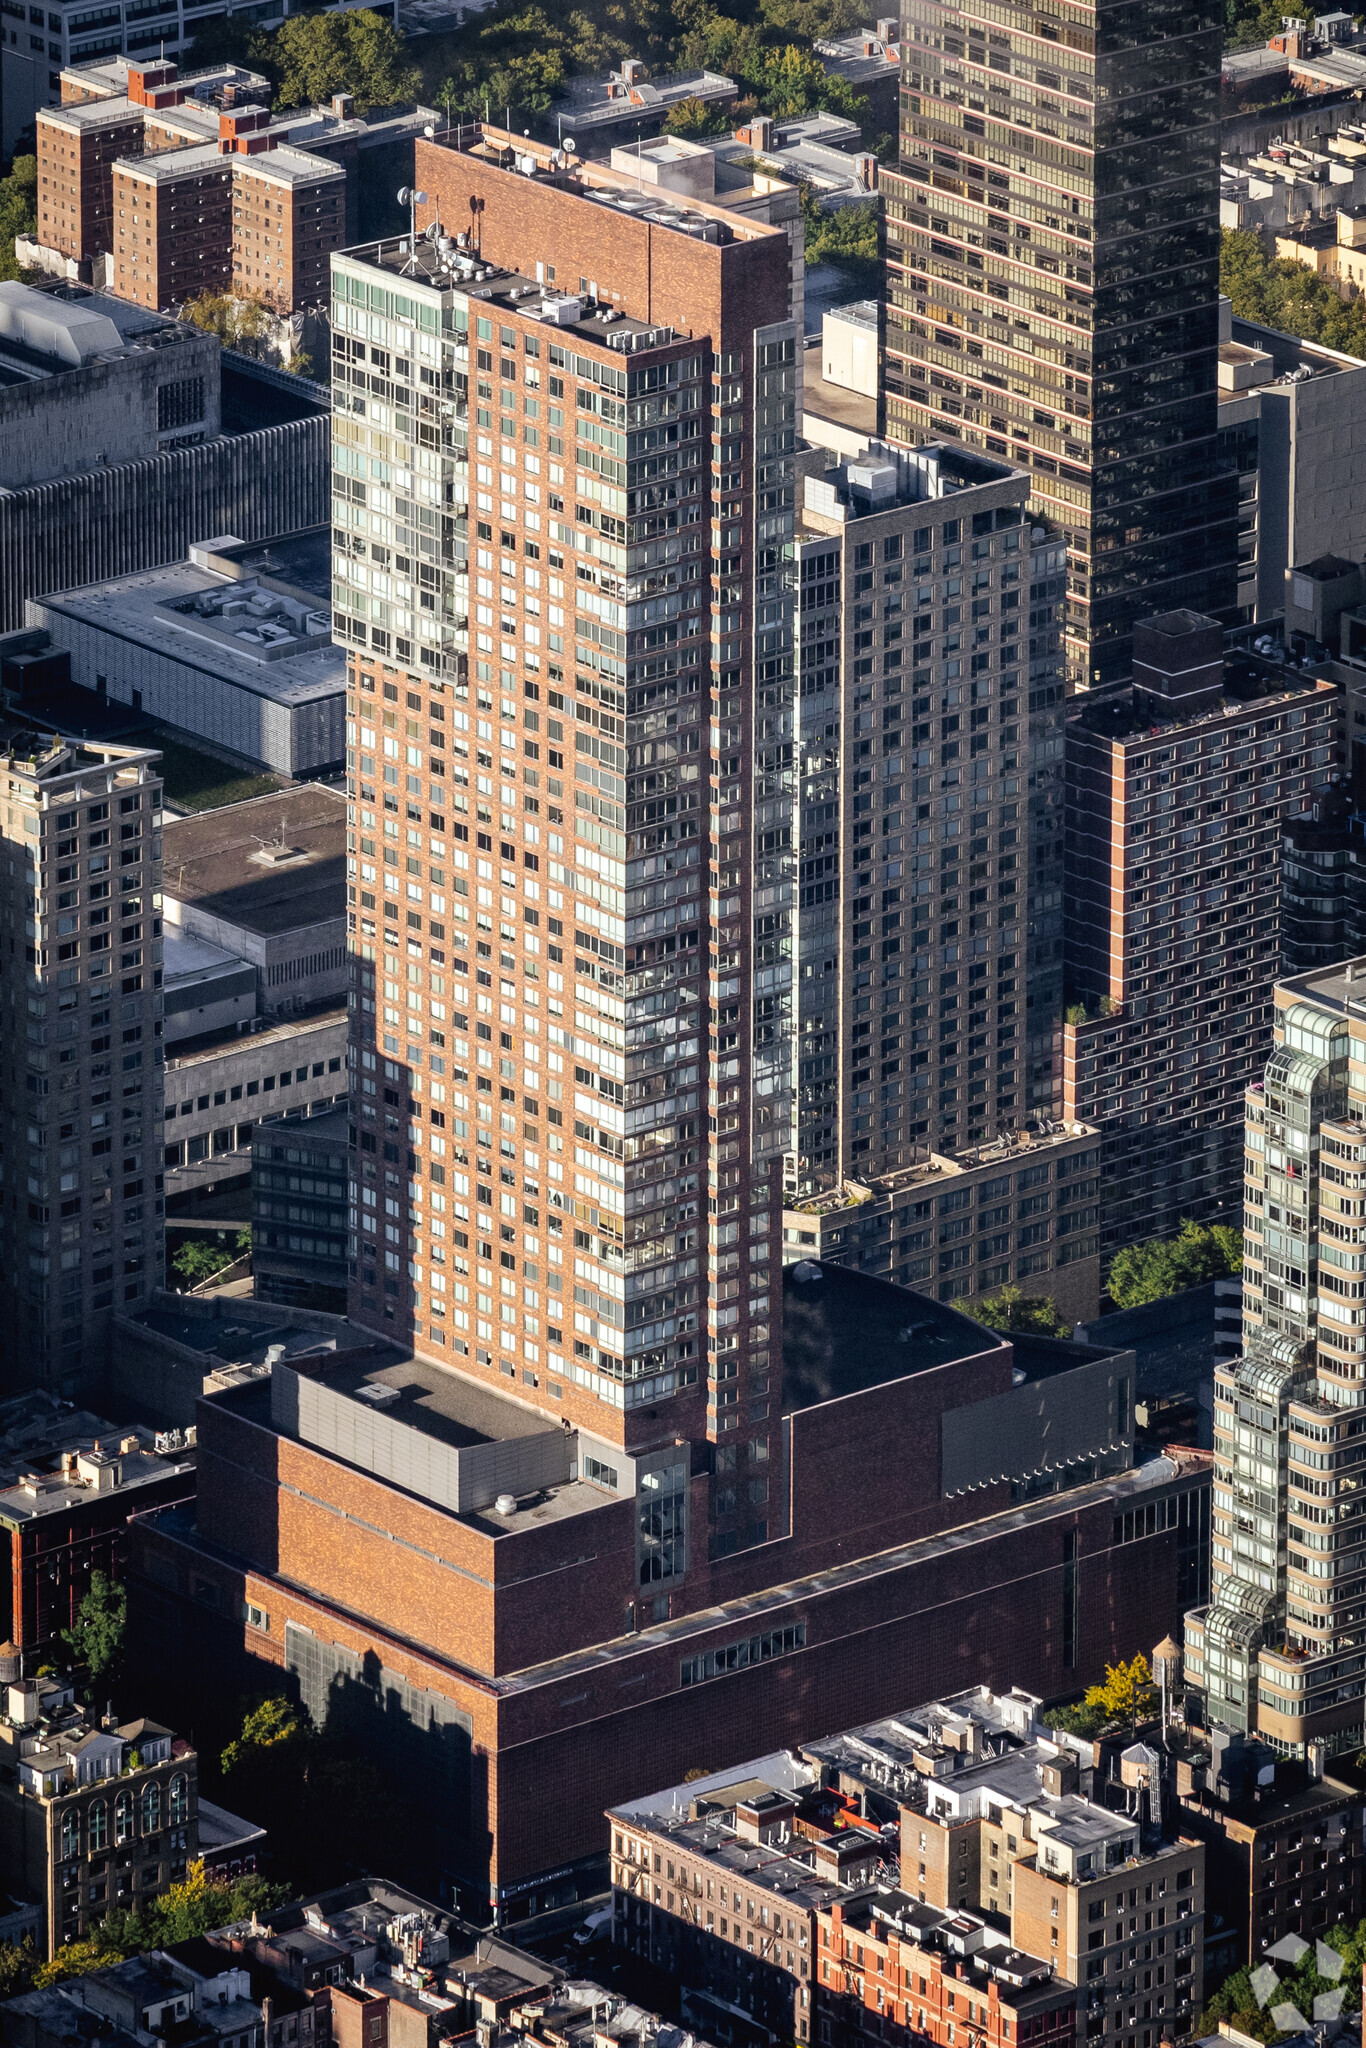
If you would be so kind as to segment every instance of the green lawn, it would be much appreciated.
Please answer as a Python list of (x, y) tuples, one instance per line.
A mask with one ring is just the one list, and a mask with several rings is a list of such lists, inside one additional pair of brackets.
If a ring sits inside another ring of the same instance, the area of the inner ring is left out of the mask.
[(222, 762), (171, 739), (151, 737), (147, 743), (157, 747), (161, 754), (166, 800), (188, 812), (200, 812), (266, 795), (285, 786), (285, 779), (271, 775), (251, 775), (235, 772)]

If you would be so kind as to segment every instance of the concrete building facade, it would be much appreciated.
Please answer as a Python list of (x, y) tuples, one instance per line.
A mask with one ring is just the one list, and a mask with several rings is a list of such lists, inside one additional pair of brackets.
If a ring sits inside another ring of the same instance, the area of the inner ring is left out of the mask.
[(933, 1152), (919, 1165), (867, 1179), (846, 1178), (839, 1187), (804, 1199), (785, 1196), (782, 1251), (786, 1262), (807, 1258), (855, 1268), (950, 1301), (987, 1294), (1007, 1283), (1051, 1298), (1069, 1325), (1096, 1315), (1099, 1299), (1100, 1133), (1094, 1127), (1061, 1125), (1036, 1132), (1024, 1131), (947, 1156)]
[(159, 781), (156, 754), (142, 748), (80, 745), (12, 726), (5, 735), (8, 799), (2, 831), (8, 855), (3, 909), (17, 949), (7, 962), (8, 999), (13, 1025), (0, 1125), (16, 1198), (0, 1212), (0, 1243), (13, 1294), (0, 1338), (0, 1370), (11, 1385), (34, 1384), (68, 1395), (97, 1378), (106, 1355), (113, 1307), (142, 1302), (161, 1276), (162, 1176), (155, 1146), (162, 1099)]

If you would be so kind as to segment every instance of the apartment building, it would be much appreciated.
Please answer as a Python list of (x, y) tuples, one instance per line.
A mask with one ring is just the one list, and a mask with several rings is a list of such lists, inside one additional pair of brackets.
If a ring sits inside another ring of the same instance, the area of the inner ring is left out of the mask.
[(1357, 1223), (1364, 1105), (1358, 1075), (1361, 1016), (1357, 964), (1350, 961), (1280, 983), (1275, 989), (1275, 1049), (1246, 1096), (1246, 1125), (1242, 1358), (1216, 1372), (1214, 1532), (1211, 1603), (1186, 1617), (1186, 1675), (1208, 1722), (1254, 1734), (1280, 1753), (1307, 1759), (1320, 1743), (1328, 1755), (1360, 1746), (1363, 1734), (1362, 1587), (1366, 1564), (1356, 1495), (1366, 1454), (1360, 1390), (1366, 1372)]
[(961, 1910), (950, 1913), (920, 1904), (905, 1891), (880, 1889), (835, 1900), (819, 1917), (818, 1992), (820, 2009), (816, 2039), (832, 2048), (863, 2048), (863, 2043), (929, 2041), (936, 2048), (950, 2048), (964, 2028), (987, 2048), (1013, 2048), (1017, 2042), (1037, 2042), (1040, 2048), (1070, 2048), (1077, 2038), (1077, 1987), (1058, 1974), (1055, 1961), (1024, 1953), (996, 1926)]
[(112, 291), (154, 309), (179, 303), (196, 292), (233, 290), (258, 299), (272, 312), (286, 314), (328, 299), (330, 255), (344, 240), (346, 169), (267, 135), (268, 109), (249, 108), (220, 115), (221, 141), (125, 157), (113, 166)]
[(162, 1178), (155, 1147), (162, 1093), (160, 841), (154, 822), (161, 798), (156, 754), (146, 749), (65, 741), (10, 720), (3, 733), (5, 774), (3, 915), (18, 948), (6, 966), (17, 1024), (11, 1038), (0, 1128), (16, 1197), (0, 1215), (0, 1252), (11, 1281), (11, 1305), (0, 1340), (0, 1372), (11, 1386), (36, 1383), (68, 1396), (100, 1374), (114, 1308), (142, 1301), (160, 1281)]
[(143, 119), (140, 105), (129, 99), (80, 103), (41, 111), (36, 124), (38, 157), (37, 232), (42, 245), (78, 262), (88, 251), (112, 247), (115, 221), (114, 194), (115, 164), (141, 146)]
[(256, 1299), (344, 1314), (348, 1279), (348, 1118), (344, 1104), (326, 1114), (288, 1120), (265, 1119), (253, 1132), (251, 1169), (253, 1290)]
[(111, 287), (115, 295), (156, 311), (204, 291), (224, 291), (230, 275), (227, 253), (233, 204), (233, 174), (214, 146), (121, 158), (113, 164), (111, 217), (106, 245), (113, 255)]
[(1063, 1039), (1063, 1116), (1102, 1130), (1102, 1255), (1143, 1237), (1175, 1234), (1185, 1216), (1204, 1219), (1232, 1212), (1240, 1181), (1243, 1091), (1268, 1044), (1269, 992), (1278, 959), (1281, 836), (1284, 821), (1340, 772), (1344, 748), (1342, 691), (1329, 680), (1224, 648), (1214, 620), (1180, 611), (1135, 626), (1132, 688), (1077, 708), (1067, 723), (1067, 864), (1065, 906), (1071, 986)]
[[(1053, 1050), (1061, 1013), (1062, 963), (1056, 856), (1062, 804), (1061, 670), (1056, 627), (1030, 632), (1034, 586), (1063, 565), (1063, 553), (1021, 521), (1030, 483), (1025, 472), (941, 442), (906, 452), (876, 442), (861, 456), (806, 475), (795, 544), (800, 608), (796, 659), (800, 774), (795, 1190), (805, 1197), (853, 1175), (865, 1180), (995, 1136), (1053, 1108)], [(1052, 813), (1036, 835), (1034, 809)]]
[(1207, 1748), (1188, 1740), (1178, 1743), (1173, 1788), (1180, 1805), (1181, 1827), (1206, 1843), (1206, 1973), (1229, 1972), (1261, 1958), (1289, 1935), (1313, 1942), (1335, 1924), (1360, 1920), (1366, 1887), (1366, 1850), (1362, 1837), (1363, 1809), (1360, 1790), (1324, 1771), (1321, 1751), (1307, 1762), (1279, 1754), (1265, 1743), (1222, 1728), (1211, 1733)]
[(850, 1267), (936, 1294), (944, 1302), (986, 1294), (1008, 1282), (1051, 1298), (1069, 1323), (1084, 1322), (1097, 1313), (1099, 1297), (1100, 1134), (1094, 1127), (1043, 1125), (945, 1156), (931, 1151), (922, 1164), (866, 1180), (847, 1178), (835, 1189), (803, 1199), (786, 1194), (783, 1218), (783, 1259), (809, 1259)]
[(154, 1721), (139, 1719), (120, 1725), (78, 1704), (71, 1680), (18, 1678), (17, 1655), (9, 1658), (0, 1718), (0, 1841), (8, 1882), (42, 1902), (45, 1920), (40, 1951), (50, 1957), (66, 1942), (87, 1939), (111, 1909), (134, 1911), (183, 1878), (197, 1851), (197, 1754), (188, 1742)]
[(1281, 973), (1289, 977), (1328, 967), (1361, 951), (1366, 931), (1366, 816), (1355, 808), (1347, 786), (1341, 784), (1314, 792), (1304, 809), (1287, 819), (1283, 832), (1281, 864)]
[(4, 1414), (16, 1438), (27, 1440), (21, 1469), (0, 1488), (0, 1541), (8, 1565), (0, 1575), (0, 1639), (13, 1645), (30, 1675), (51, 1654), (61, 1655), (61, 1632), (74, 1627), (95, 1570), (117, 1580), (123, 1577), (128, 1516), (149, 1508), (194, 1498), (196, 1456), (178, 1432), (155, 1432), (140, 1423), (121, 1429), (88, 1414), (76, 1415), (67, 1409), (64, 1435), (43, 1431), (23, 1416)]
[(1366, 363), (1346, 353), (1234, 317), (1229, 300), (1221, 298), (1218, 364), (1218, 436), (1221, 463), (1236, 472), (1239, 498), (1238, 619), (1248, 623), (1272, 622), (1285, 610), (1287, 570), (1331, 553), (1359, 560), (1366, 551), (1366, 498), (1359, 483), (1361, 446), (1366, 433)]
[[(1093, 1760), (1092, 1747), (1050, 1734), (1038, 1700), (1018, 1689), (998, 1696), (983, 1686), (610, 1809), (616, 1940), (637, 1954), (679, 1969), (697, 2006), (748, 2010), (768, 2036), (835, 2042), (867, 2033), (895, 2040), (919, 2033), (950, 2041), (949, 2020), (1003, 2040), (1068, 2036), (1156, 2048), (1164, 2033), (1185, 2031), (1203, 2003), (1204, 1844), (1164, 1832), (1143, 1773), (1158, 1760), (1140, 1744), (1126, 1751), (1122, 1771)], [(1005, 2031), (1028, 2015), (1029, 2035)]]
[(902, 20), (901, 138), (898, 166), (881, 174), (886, 223), (885, 434), (907, 444), (949, 438), (1029, 467), (1032, 514), (1067, 542), (1065, 631), (1069, 689), (1121, 684), (1128, 673), (1134, 622), (1158, 610), (1189, 608), (1225, 617), (1236, 603), (1237, 481), (1217, 448), (1218, 89), (1223, 24), (1215, 11), (1146, 10), (1140, 29), (1063, 0), (1043, 9), (918, 2)]
[(417, 147), (428, 225), (472, 222), (481, 250), (384, 244), (335, 259), (336, 630), (354, 656), (348, 790), (356, 812), (348, 867), (360, 1173), (352, 1315), (600, 1428), (610, 1406), (622, 1448), (672, 1432), (720, 1433), (723, 1384), (767, 1447), (777, 1343), (769, 1173), (789, 1147), (792, 1105), (791, 621), (784, 597), (784, 549), (793, 534), (796, 330), (789, 318), (786, 234), (706, 202), (641, 210), (628, 177), (475, 127)]

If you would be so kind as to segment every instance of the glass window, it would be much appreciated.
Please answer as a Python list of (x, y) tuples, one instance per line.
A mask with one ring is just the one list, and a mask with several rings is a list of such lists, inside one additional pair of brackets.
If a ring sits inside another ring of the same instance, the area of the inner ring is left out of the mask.
[(186, 1777), (181, 1773), (171, 1779), (169, 1790), (168, 1815), (169, 1823), (174, 1826), (184, 1824), (188, 1815), (188, 1790)]
[(145, 1787), (142, 1794), (142, 1831), (144, 1835), (156, 1833), (161, 1825), (161, 1789), (159, 1784), (152, 1782)]
[(108, 1819), (106, 1803), (102, 1800), (97, 1800), (90, 1805), (88, 1817), (89, 1847), (92, 1853), (106, 1848), (108, 1839)]
[(118, 1794), (115, 1804), (115, 1845), (121, 1845), (131, 1840), (134, 1834), (133, 1799), (131, 1792), (126, 1790)]

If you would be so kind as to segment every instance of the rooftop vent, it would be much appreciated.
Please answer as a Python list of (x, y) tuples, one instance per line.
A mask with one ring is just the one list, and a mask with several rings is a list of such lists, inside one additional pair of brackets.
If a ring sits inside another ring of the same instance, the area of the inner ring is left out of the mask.
[(516, 1513), (518, 1506), (517, 1497), (511, 1493), (505, 1492), (498, 1495), (494, 1504), (496, 1512), (501, 1516), (507, 1517)]

